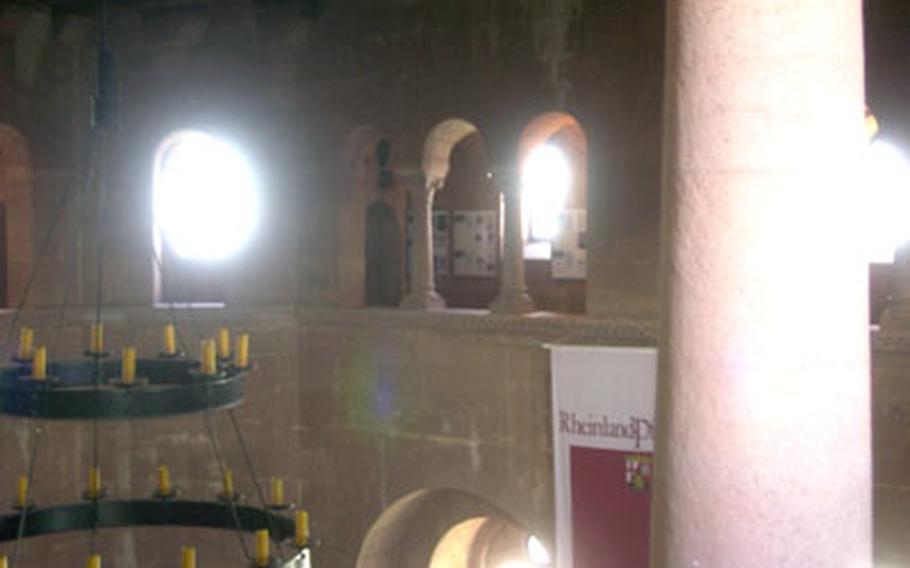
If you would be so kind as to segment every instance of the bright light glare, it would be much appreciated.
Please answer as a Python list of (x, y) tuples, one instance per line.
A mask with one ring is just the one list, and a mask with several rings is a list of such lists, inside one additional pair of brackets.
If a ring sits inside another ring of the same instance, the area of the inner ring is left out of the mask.
[(176, 134), (164, 144), (157, 157), (153, 204), (155, 224), (159, 232), (181, 258), (199, 260), (217, 260), (226, 258), (241, 248), (253, 234), (258, 218), (258, 203), (252, 171), (244, 157), (232, 146), (202, 132), (189, 131)]
[(526, 545), (529, 558), (535, 565), (549, 565), (551, 561), (550, 555), (547, 549), (540, 540), (536, 536), (532, 535), (527, 538)]
[(533, 240), (553, 240), (559, 231), (559, 222), (560, 214), (563, 210), (571, 182), (571, 168), (564, 154), (555, 145), (543, 144), (531, 151), (523, 164), (522, 175), (522, 203), (525, 232)]
[(523, 561), (510, 561), (500, 564), (498, 568), (535, 568), (530, 563)]
[(886, 142), (876, 141), (869, 145), (864, 160), (864, 181), (868, 195), (867, 227), (866, 228), (869, 262), (880, 263), (892, 263), (895, 250), (910, 238), (910, 165), (899, 150)]

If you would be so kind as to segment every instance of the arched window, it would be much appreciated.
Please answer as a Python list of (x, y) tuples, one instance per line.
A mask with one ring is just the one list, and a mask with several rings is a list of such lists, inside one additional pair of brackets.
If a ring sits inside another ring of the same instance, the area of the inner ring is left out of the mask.
[(487, 308), (496, 295), (499, 266), (499, 197), (490, 185), (486, 143), (482, 132), (472, 123), (460, 118), (451, 118), (437, 124), (426, 138), (424, 149), (424, 168), (429, 179), (439, 180), (433, 204), (433, 248), (434, 274), (437, 291), (444, 297), (447, 306), (457, 308)]
[[(519, 144), (519, 166), (521, 170), (523, 232), (525, 240), (525, 257), (529, 259), (550, 260), (567, 264), (566, 277), (584, 278), (584, 266), (580, 263), (584, 253), (584, 237), (586, 226), (587, 141), (583, 130), (575, 118), (563, 112), (549, 112), (537, 116), (523, 130)], [(570, 260), (564, 255), (575, 255)]]
[(207, 133), (195, 130), (181, 130), (170, 135), (161, 142), (155, 156), (153, 188), (153, 239), (155, 251), (156, 301), (171, 303), (220, 303), (224, 301), (223, 267), (226, 262), (246, 245), (256, 228), (259, 211), (254, 174), (249, 164), (240, 152), (230, 144)]

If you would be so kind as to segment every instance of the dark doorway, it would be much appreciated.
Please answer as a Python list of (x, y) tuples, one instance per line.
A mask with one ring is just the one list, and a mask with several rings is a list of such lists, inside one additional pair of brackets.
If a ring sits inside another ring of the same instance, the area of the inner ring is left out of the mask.
[(400, 226), (395, 209), (383, 201), (376, 201), (367, 208), (366, 215), (366, 237), (365, 250), (366, 271), (365, 294), (366, 305), (399, 306), (402, 293), (402, 251)]

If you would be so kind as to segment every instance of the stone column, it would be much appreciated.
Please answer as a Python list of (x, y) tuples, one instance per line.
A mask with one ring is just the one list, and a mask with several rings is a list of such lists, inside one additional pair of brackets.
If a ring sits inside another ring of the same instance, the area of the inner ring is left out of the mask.
[(493, 178), (501, 190), (504, 212), (500, 217), (503, 223), (502, 233), (503, 239), (502, 253), (500, 263), (500, 277), (498, 294), (490, 306), (492, 313), (522, 314), (534, 310), (533, 303), (527, 292), (524, 261), (524, 245), (522, 232), (521, 187), (516, 174), (499, 174)]
[(401, 307), (413, 309), (440, 309), (445, 307), (445, 301), (435, 290), (433, 259), (432, 226), (432, 204), (436, 189), (442, 183), (429, 181), (425, 184), (412, 184), (409, 191), (414, 222), (411, 253), (409, 261), (410, 279), (410, 288), (407, 294), (402, 298)]
[(864, 141), (861, 0), (678, 0), (668, 3), (663, 212), (662, 313), (657, 411), (656, 473), (651, 536), (651, 565), (658, 568), (705, 567), (871, 567), (870, 401), (867, 266), (858, 245), (861, 186), (852, 179)]
[(893, 286), (893, 291), (890, 299), (881, 318), (881, 333), (892, 336), (910, 336), (910, 243), (904, 243), (895, 253), (892, 278)]

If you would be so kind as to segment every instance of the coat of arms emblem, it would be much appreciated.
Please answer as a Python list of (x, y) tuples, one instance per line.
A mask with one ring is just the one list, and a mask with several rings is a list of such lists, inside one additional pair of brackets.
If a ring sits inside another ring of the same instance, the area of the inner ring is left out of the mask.
[(650, 455), (640, 454), (627, 454), (625, 457), (625, 480), (628, 486), (634, 491), (644, 491), (650, 488), (653, 467), (653, 460)]

